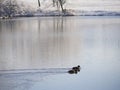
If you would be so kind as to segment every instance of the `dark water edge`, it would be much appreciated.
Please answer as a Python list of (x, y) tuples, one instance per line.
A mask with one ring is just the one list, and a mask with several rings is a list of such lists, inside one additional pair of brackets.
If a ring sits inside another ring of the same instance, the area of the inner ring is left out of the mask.
[(39, 15), (33, 15), (35, 14), (31, 15), (33, 14), (29, 15), (19, 15), (10, 17), (2, 16), (1, 15), (0, 19), (11, 19), (16, 18), (27, 17), (25, 18), (30, 17), (67, 17), (76, 16), (74, 17), (79, 16), (99, 16), (97, 17), (102, 16), (116, 16), (116, 17), (120, 16), (120, 12), (116, 12), (102, 11), (80, 11), (79, 14), (75, 15), (71, 13), (72, 14), (62, 14), (62, 12), (59, 16), (59, 14), (48, 14), (50, 13), (41, 15), (37, 14)]

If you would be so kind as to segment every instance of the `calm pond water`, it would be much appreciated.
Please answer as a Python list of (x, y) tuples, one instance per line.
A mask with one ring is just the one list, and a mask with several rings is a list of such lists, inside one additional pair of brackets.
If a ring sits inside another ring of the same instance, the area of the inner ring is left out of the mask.
[[(120, 90), (120, 17), (85, 17), (79, 16), (81, 17), (42, 17), (36, 18), (38, 17), (26, 18), (20, 18), (8, 20), (0, 20), (0, 90)], [(80, 73), (73, 75), (66, 73), (70, 68), (77, 65), (81, 65), (81, 69)]]

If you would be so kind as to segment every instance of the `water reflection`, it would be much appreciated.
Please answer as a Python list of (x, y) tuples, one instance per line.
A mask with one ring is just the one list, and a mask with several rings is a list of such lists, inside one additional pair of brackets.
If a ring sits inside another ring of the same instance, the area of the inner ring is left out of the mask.
[[(98, 55), (98, 59), (105, 58), (104, 54), (106, 54), (105, 50), (110, 51), (111, 53), (110, 49), (109, 48), (114, 51), (115, 55), (111, 55), (119, 59), (118, 55), (120, 43), (119, 34), (119, 19), (109, 19), (105, 18), (100, 20), (87, 18), (87, 19), (82, 18), (60, 17), (52, 17), (54, 18), (47, 17), (49, 18), (24, 18), (1, 21), (0, 22), (0, 68), (1, 70), (14, 69), (28, 69), (52, 67), (66, 67), (73, 66), (89, 59), (88, 57), (93, 57)], [(75, 60), (80, 62), (73, 62)]]
[[(31, 88), (38, 82), (43, 82), (47, 76), (48, 77), (51, 78), (51, 75), (56, 77), (56, 75), (62, 75), (60, 74), (66, 75), (70, 69), (75, 69), (75, 72), (77, 69), (81, 70), (77, 67), (72, 67), (74, 68), (55, 68), (39, 69), (27, 69), (11, 70), (0, 70), (0, 89), (3, 90), (18, 90), (22, 88), (22, 90), (30, 89)], [(79, 72), (78, 70), (77, 72)], [(76, 74), (78, 73), (74, 73)]]
[[(44, 70), (22, 70), (20, 73), (20, 70), (14, 71), (5, 71), (0, 74), (0, 90), (22, 90), (20, 89), (25, 90), (31, 89), (37, 82), (42, 82), (46, 79), (45, 78), (52, 76), (50, 75), (56, 75), (63, 74), (63, 70), (61, 73), (61, 70), (58, 69), (59, 72), (58, 73), (52, 70), (52, 71), (51, 73), (51, 69), (48, 69)], [(65, 75), (65, 71), (64, 69), (64, 73)]]
[[(1, 51), (0, 54), (1, 62), (0, 69), (4, 70), (5, 69), (17, 69), (21, 68), (25, 69), (46, 67), (52, 67), (54, 64), (55, 66), (54, 67), (61, 67), (62, 63), (64, 63), (68, 64), (65, 62), (76, 56), (77, 52), (79, 51), (79, 47), (73, 49), (73, 47), (79, 45), (78, 39), (73, 36), (71, 38), (71, 35), (66, 35), (67, 29), (66, 29), (67, 27), (69, 32), (69, 25), (67, 20), (67, 23), (65, 18), (63, 21), (63, 17), (59, 18), (54, 17), (52, 21), (51, 18), (46, 19), (44, 18), (32, 19), (34, 20), (29, 19), (21, 20), (22, 19), (14, 20), (2, 21), (1, 23), (2, 27), (0, 33), (0, 47)], [(60, 61), (63, 60), (64, 62)], [(24, 60), (24, 64), (23, 62)]]

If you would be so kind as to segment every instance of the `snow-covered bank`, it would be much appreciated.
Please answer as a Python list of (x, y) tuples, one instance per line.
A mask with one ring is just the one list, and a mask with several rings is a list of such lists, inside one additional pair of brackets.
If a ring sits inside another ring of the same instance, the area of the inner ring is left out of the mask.
[[(29, 12), (30, 11), (20, 14), (15, 14), (11, 17), (36, 17), (51, 16), (120, 16), (120, 12), (110, 11), (79, 11), (71, 10), (69, 11), (70, 10), (66, 11), (67, 12), (63, 13), (59, 11), (43, 11)], [(3, 19), (8, 17), (1, 16), (0, 18), (4, 18)]]
[(86, 16), (120, 16), (120, 12), (110, 11), (79, 11), (75, 13), (77, 14), (75, 15)]
[(75, 10), (68, 10), (64, 13), (57, 11), (47, 11), (43, 12), (45, 11), (37, 12), (33, 13), (33, 16), (60, 16), (58, 15), (67, 16), (120, 16), (120, 12), (110, 11), (85, 11), (79, 10), (81, 11)]
[[(103, 2), (99, 1), (101, 2), (96, 1), (96, 2), (89, 1), (89, 3), (88, 3), (84, 1), (80, 1), (78, 0), (78, 2), (77, 3), (70, 0), (67, 1), (64, 8), (65, 10), (64, 14), (61, 10), (57, 9), (57, 7), (53, 7), (53, 5), (51, 1), (49, 0), (42, 0), (42, 4), (41, 7), (38, 7), (38, 5), (37, 1), (32, 1), (16, 0), (4, 0), (4, 3), (2, 0), (0, 3), (0, 18), (18, 17), (26, 17), (43, 16), (77, 16), (75, 15), (80, 16), (120, 16), (119, 4), (120, 2), (117, 0), (117, 1), (113, 3), (106, 1)], [(76, 7), (78, 8), (75, 8)]]

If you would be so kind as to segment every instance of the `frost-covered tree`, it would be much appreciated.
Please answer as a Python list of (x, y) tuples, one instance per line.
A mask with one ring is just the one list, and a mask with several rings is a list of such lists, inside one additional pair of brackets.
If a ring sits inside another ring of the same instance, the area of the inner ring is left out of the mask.
[(61, 7), (63, 13), (64, 11), (63, 6), (66, 2), (66, 0), (52, 0), (53, 2), (53, 6), (57, 6), (58, 8)]
[(2, 3), (0, 1), (0, 17), (2, 13), (2, 9), (1, 6), (2, 8)]
[(17, 4), (16, 0), (7, 0), (3, 3), (2, 1), (1, 5), (0, 3), (1, 7), (0, 11), (2, 16), (6, 16), (10, 17), (14, 16), (17, 12), (19, 8)]

